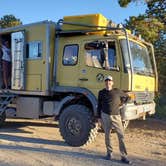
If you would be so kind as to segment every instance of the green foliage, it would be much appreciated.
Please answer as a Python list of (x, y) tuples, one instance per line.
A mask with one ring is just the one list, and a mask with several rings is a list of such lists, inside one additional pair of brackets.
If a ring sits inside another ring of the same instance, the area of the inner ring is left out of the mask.
[(166, 99), (165, 101), (166, 95), (161, 95), (163, 96), (157, 96), (155, 100), (156, 104), (156, 112), (154, 116), (158, 118), (166, 120)]
[[(161, 95), (165, 94), (166, 92), (166, 56), (166, 0), (151, 0), (153, 1), (149, 1), (147, 7), (148, 5), (148, 10), (147, 8), (146, 12), (149, 17), (154, 17), (160, 21), (162, 24), (163, 22), (163, 27), (161, 31), (159, 33), (159, 37), (154, 43), (155, 48), (155, 52), (157, 63), (159, 78), (159, 91)], [(160, 105), (161, 106), (157, 108), (160, 110), (161, 108), (166, 111), (166, 108), (165, 107)]]
[(152, 0), (147, 3), (148, 10), (147, 8), (146, 12), (148, 15), (148, 16), (157, 18), (157, 19), (165, 24), (166, 24), (166, 0)]
[(132, 1), (130, 0), (119, 0), (118, 2), (121, 7), (127, 7), (127, 5)]
[(147, 9), (144, 15), (139, 15), (138, 17), (132, 16), (128, 19), (130, 20), (125, 20), (125, 27), (131, 30), (137, 34), (141, 34), (144, 39), (149, 42), (153, 44), (154, 46), (155, 53), (158, 71), (159, 77), (159, 91), (161, 94), (166, 93), (166, 45), (166, 0), (150, 0), (152, 1), (147, 1)]
[(19, 18), (18, 20), (15, 16), (11, 15), (4, 15), (0, 20), (0, 24), (1, 28), (4, 28), (16, 26), (22, 24), (22, 23)]
[(119, 5), (122, 7), (127, 7), (129, 3), (133, 2), (136, 3), (148, 2), (148, 0), (118, 0)]
[[(166, 67), (166, 57), (164, 56), (165, 57), (158, 56), (156, 57), (157, 65), (158, 73), (159, 77), (158, 75), (159, 79), (158, 77), (159, 83), (159, 90), (160, 94), (166, 93), (166, 85), (165, 87), (166, 83), (166, 69), (165, 71)], [(156, 54), (157, 56), (157, 53)]]
[(139, 15), (138, 17), (132, 16), (128, 19), (130, 20), (125, 20), (125, 27), (131, 30), (137, 35), (141, 34), (143, 38), (147, 41), (152, 42), (150, 43), (155, 43), (155, 41), (159, 39), (160, 31), (163, 30), (164, 26), (164, 24), (159, 21), (157, 20), (159, 19), (154, 18), (150, 18), (145, 15)]
[[(142, 35), (145, 40), (150, 42), (154, 44), (160, 46), (160, 42), (164, 43), (163, 42), (163, 41), (166, 35), (166, 0), (147, 0), (145, 1), (147, 4), (147, 8), (146, 13), (137, 17), (133, 16), (130, 17), (129, 20), (125, 20), (125, 27), (130, 29), (136, 33), (137, 34), (142, 34)], [(131, 2), (139, 2), (136, 0), (119, 0), (119, 3), (122, 4), (128, 5)]]

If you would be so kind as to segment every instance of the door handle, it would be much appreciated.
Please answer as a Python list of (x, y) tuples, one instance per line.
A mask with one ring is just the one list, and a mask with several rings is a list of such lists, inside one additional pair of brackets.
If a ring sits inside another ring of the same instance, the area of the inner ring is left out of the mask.
[(88, 79), (86, 78), (79, 78), (80, 81), (88, 81)]

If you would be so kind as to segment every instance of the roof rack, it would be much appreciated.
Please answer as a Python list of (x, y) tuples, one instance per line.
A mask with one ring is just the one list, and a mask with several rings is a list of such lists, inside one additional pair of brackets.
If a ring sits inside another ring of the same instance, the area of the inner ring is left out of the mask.
[[(56, 33), (62, 35), (73, 34), (71, 35), (78, 34), (86, 34), (92, 32), (96, 32), (105, 31), (105, 33), (108, 31), (113, 31), (117, 30), (126, 31), (126, 29), (125, 28), (121, 26), (122, 27), (118, 27), (104, 26), (98, 26), (86, 24), (78, 23), (69, 22), (65, 22), (63, 21), (65, 20), (61, 19), (57, 22), (57, 26), (61, 28), (58, 28)], [(90, 29), (85, 30), (63, 30), (62, 27), (63, 24), (72, 25), (80, 27), (80, 26), (82, 27), (86, 27)]]

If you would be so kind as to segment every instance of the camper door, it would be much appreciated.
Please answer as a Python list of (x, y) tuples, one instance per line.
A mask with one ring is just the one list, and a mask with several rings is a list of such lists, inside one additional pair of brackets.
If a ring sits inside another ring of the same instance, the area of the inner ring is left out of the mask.
[(12, 42), (12, 76), (11, 81), (12, 79), (12, 84), (11, 89), (19, 90), (23, 90), (24, 88), (24, 42), (25, 44), (24, 39), (24, 32), (22, 31), (18, 32), (16, 32), (11, 34)]

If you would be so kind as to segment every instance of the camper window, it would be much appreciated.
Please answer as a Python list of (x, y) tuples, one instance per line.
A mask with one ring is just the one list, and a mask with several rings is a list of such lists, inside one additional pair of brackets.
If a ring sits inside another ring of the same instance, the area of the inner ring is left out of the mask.
[(63, 65), (71, 66), (72, 65), (76, 65), (77, 64), (78, 56), (78, 45), (67, 45), (64, 47), (63, 62), (62, 61)]
[(42, 42), (40, 41), (32, 41), (34, 42), (29, 42), (27, 45), (27, 50), (26, 48), (27, 52), (26, 57), (29, 59), (36, 59), (41, 58), (42, 54)]

